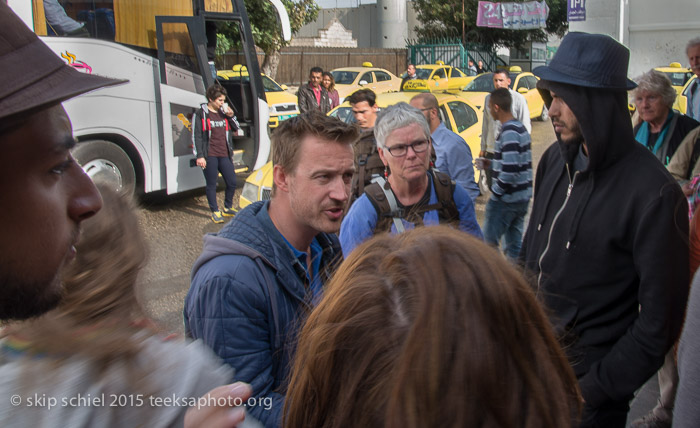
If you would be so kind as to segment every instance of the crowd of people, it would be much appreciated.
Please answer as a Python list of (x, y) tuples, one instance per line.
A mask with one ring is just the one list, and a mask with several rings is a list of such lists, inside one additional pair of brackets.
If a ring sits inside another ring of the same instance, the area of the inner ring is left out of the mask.
[[(495, 89), (486, 102), (482, 166), (491, 173), (484, 234), (473, 210), (477, 190), (465, 141), (441, 124), (436, 98), (428, 93), (378, 111), (373, 92), (361, 89), (348, 97), (358, 126), (325, 115), (333, 101), (333, 79), (312, 68), (309, 83), (298, 90), (303, 114), (283, 122), (272, 135), (273, 195), (236, 213), (231, 200), (235, 182), (227, 183), (223, 213), (234, 217), (219, 232), (205, 236), (202, 253), (195, 263), (184, 307), (186, 340), (170, 337), (150, 320), (139, 305), (138, 276), (148, 254), (131, 197), (95, 187), (69, 153), (75, 141), (62, 101), (121, 81), (80, 73), (64, 63), (0, 0), (0, 57), (6, 63), (21, 54), (34, 60), (0, 69), (0, 77), (10, 90), (0, 91), (0, 145), (12, 161), (1, 170), (0, 318), (4, 322), (0, 344), (0, 422), (3, 426), (370, 427), (624, 427), (633, 394), (658, 370), (661, 389), (660, 405), (633, 425), (694, 427), (700, 419), (700, 357), (700, 290), (690, 281), (700, 261), (700, 217), (687, 208), (697, 190), (698, 121), (673, 111), (669, 79), (652, 71), (633, 81), (627, 78), (629, 50), (608, 36), (569, 32), (549, 65), (534, 70), (557, 137), (541, 158), (533, 180), (529, 116), (507, 84), (507, 74), (494, 73)], [(235, 118), (223, 103), (226, 93), (210, 88), (195, 125), (197, 162), (207, 176), (225, 172)], [(691, 40), (686, 50), (692, 70), (700, 77), (700, 38)], [(641, 120), (634, 127), (628, 111), (628, 91), (632, 89)], [(214, 220), (219, 206), (207, 195)], [(698, 105), (693, 91), (687, 105)], [(527, 231), (522, 229), (531, 202)]]

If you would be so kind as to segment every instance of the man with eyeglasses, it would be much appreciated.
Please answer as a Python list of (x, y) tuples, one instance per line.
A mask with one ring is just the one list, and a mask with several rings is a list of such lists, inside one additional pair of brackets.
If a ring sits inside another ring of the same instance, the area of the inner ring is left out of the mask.
[(479, 188), (474, 179), (473, 160), (471, 151), (465, 140), (458, 134), (448, 129), (441, 120), (439, 115), (437, 98), (431, 93), (420, 93), (411, 99), (409, 104), (421, 110), (429, 125), (436, 158), (435, 167), (439, 170), (445, 172), (468, 192), (473, 202), (480, 194)]
[(355, 247), (376, 233), (386, 232), (397, 233), (423, 225), (428, 226), (444, 223), (453, 224), (461, 230), (482, 239), (481, 230), (477, 222), (473, 202), (465, 189), (452, 181), (447, 174), (430, 169), (431, 132), (428, 123), (420, 110), (406, 103), (399, 103), (383, 110), (379, 113), (374, 129), (378, 153), (384, 166), (384, 176), (375, 178), (353, 205), (342, 222), (339, 237), (344, 256), (348, 256)]

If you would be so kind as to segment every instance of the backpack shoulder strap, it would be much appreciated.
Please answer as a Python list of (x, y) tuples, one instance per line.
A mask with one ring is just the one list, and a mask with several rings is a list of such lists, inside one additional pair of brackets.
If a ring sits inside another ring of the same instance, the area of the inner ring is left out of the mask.
[(676, 111), (673, 111), (673, 116), (668, 128), (666, 135), (662, 144), (663, 150), (661, 159), (665, 167), (670, 161), (670, 156), (668, 156), (669, 145), (668, 144), (674, 132), (680, 113)]
[(363, 193), (364, 187), (370, 183), (373, 176), (378, 175), (384, 166), (379, 157), (373, 130), (363, 131), (359, 139), (354, 146), (357, 171), (355, 175), (358, 177), (357, 185), (353, 190), (356, 197), (358, 197)]
[(365, 193), (377, 212), (378, 218), (377, 225), (379, 226), (385, 218), (391, 217), (398, 233), (403, 233), (405, 229), (401, 220), (403, 216), (402, 210), (399, 209), (394, 195), (388, 183), (383, 177), (375, 177), (370, 185), (365, 188)]
[(435, 169), (430, 169), (433, 178), (433, 182), (438, 202), (440, 206), (439, 211), (440, 218), (447, 222), (453, 221), (459, 219), (459, 212), (454, 201), (454, 192), (456, 184), (448, 175)]

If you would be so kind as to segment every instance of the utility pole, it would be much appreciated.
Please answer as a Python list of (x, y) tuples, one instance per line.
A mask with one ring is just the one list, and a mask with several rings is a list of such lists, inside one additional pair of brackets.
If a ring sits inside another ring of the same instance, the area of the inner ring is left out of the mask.
[(465, 9), (464, 0), (462, 0), (462, 43), (463, 49), (466, 45), (465, 34), (465, 22), (464, 18), (465, 14)]

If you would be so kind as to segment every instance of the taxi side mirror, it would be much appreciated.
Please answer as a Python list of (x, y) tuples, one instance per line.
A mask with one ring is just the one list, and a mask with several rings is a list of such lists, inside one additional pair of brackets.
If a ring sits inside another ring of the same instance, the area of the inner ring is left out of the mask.
[(526, 94), (529, 90), (527, 88), (523, 87), (522, 87), (518, 89), (517, 92), (522, 94)]

